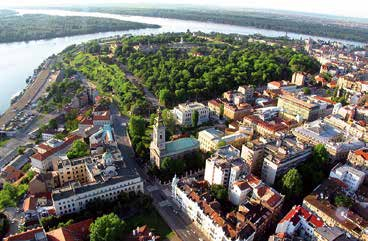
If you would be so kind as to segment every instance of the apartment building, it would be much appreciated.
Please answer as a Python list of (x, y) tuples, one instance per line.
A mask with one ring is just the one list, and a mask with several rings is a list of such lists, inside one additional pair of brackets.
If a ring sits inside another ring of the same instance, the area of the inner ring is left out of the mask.
[(348, 192), (352, 193), (356, 192), (363, 182), (366, 176), (364, 172), (358, 170), (353, 167), (347, 165), (339, 164), (338, 164), (331, 170), (330, 174), (330, 178), (335, 178), (341, 181), (347, 185), (348, 191)]
[(204, 181), (198, 181), (191, 179), (179, 179), (174, 177), (172, 184), (172, 195), (174, 200), (179, 206), (189, 217), (193, 222), (207, 237), (210, 241), (229, 241), (233, 240), (242, 241), (250, 241), (264, 237), (265, 233), (270, 227), (273, 222), (275, 215), (273, 212), (259, 202), (250, 200), (243, 202), (235, 211), (229, 212), (224, 212), (220, 203), (209, 195), (210, 189), (208, 182)]
[(291, 119), (297, 120), (298, 122), (305, 121), (313, 121), (319, 118), (324, 117), (332, 113), (334, 105), (328, 101), (326, 101), (310, 96), (299, 95), (297, 96), (286, 94), (284, 94), (279, 96), (277, 105), (281, 110), (280, 114), (286, 118)]
[(203, 104), (196, 102), (191, 102), (193, 103), (188, 103), (180, 104), (176, 107), (172, 111), (176, 120), (180, 125), (189, 126), (193, 125), (192, 120), (192, 116), (195, 111), (199, 112), (198, 113), (198, 123), (196, 124), (200, 125), (204, 123), (209, 121), (209, 108)]
[(229, 188), (233, 182), (243, 175), (248, 175), (249, 171), (248, 167), (245, 162), (240, 156), (240, 151), (231, 145), (227, 145), (218, 149), (211, 157), (206, 160), (206, 164), (204, 178), (207, 182), (211, 185), (215, 184), (222, 185)]
[(293, 207), (282, 219), (278, 224), (276, 228), (276, 234), (287, 234), (287, 236), (295, 238), (297, 240), (313, 241), (316, 239), (315, 234), (316, 229), (324, 226), (324, 222), (320, 218), (313, 214), (302, 206), (298, 205)]
[(348, 156), (347, 161), (351, 166), (355, 167), (355, 168), (364, 172), (368, 175), (368, 148), (361, 148), (363, 149), (354, 150), (350, 151)]
[[(80, 139), (81, 137), (77, 135), (72, 135), (62, 140), (64, 141), (56, 141), (54, 142), (54, 139), (49, 140), (45, 143), (41, 144), (36, 147), (37, 152), (33, 155), (30, 157), (32, 166), (32, 170), (33, 169), (38, 172), (45, 172), (50, 169), (51, 169), (52, 165), (52, 160), (59, 155), (62, 155), (66, 153), (70, 145), (76, 140)], [(51, 143), (56, 143), (58, 144), (49, 144)]]
[(287, 172), (291, 169), (296, 167), (303, 163), (311, 157), (312, 153), (312, 147), (299, 142), (294, 138), (284, 138), (286, 139), (279, 140), (275, 142), (266, 144), (264, 149), (265, 155), (263, 162), (261, 173), (262, 180), (269, 185), (273, 185), (277, 179)]
[(277, 121), (271, 120), (273, 121), (265, 121), (255, 115), (248, 115), (243, 118), (243, 125), (248, 126), (254, 129), (255, 132), (261, 136), (266, 137), (280, 137), (285, 134), (288, 130), (288, 126), (281, 121), (281, 120)]
[(215, 151), (218, 147), (219, 143), (223, 142), (227, 145), (240, 146), (252, 137), (241, 132), (237, 132), (229, 135), (225, 135), (224, 132), (221, 131), (215, 128), (209, 128), (198, 133), (198, 140), (200, 144), (200, 149), (204, 152), (210, 152)]
[(87, 203), (98, 199), (110, 201), (116, 199), (121, 192), (143, 192), (143, 181), (139, 175), (133, 170), (126, 167), (122, 160), (111, 163), (104, 163), (104, 160), (93, 160), (93, 158), (91, 163), (86, 163), (88, 170), (87, 172), (91, 179), (90, 182), (84, 183), (77, 181), (84, 178), (80, 177), (73, 182), (68, 182), (67, 185), (52, 192), (53, 205), (57, 215), (63, 215), (78, 212), (82, 210), (86, 207)]
[(263, 205), (276, 214), (280, 213), (283, 201), (284, 201), (284, 196), (272, 188), (267, 185), (255, 176), (250, 174), (245, 177), (238, 180), (233, 183), (229, 191), (229, 200), (235, 205), (240, 205), (248, 199), (255, 200)]
[(263, 139), (257, 139), (250, 141), (249, 141), (242, 145), (241, 153), (241, 157), (245, 160), (250, 169), (252, 173), (259, 171), (261, 167), (263, 162), (264, 152), (264, 148), (267, 141), (262, 138)]
[(240, 102), (242, 103), (237, 104), (230, 102), (226, 99), (213, 99), (215, 100), (211, 100), (208, 102), (208, 106), (210, 110), (213, 114), (218, 116), (220, 115), (222, 106), (223, 106), (223, 116), (231, 120), (240, 120), (246, 115), (252, 113), (253, 109), (251, 105), (245, 102)]
[(292, 130), (292, 132), (297, 139), (299, 141), (313, 145), (322, 144), (324, 145), (328, 152), (332, 161), (346, 160), (347, 157), (350, 151), (353, 151), (364, 147), (365, 143), (359, 140), (357, 137), (349, 135), (343, 130), (341, 130), (328, 124), (322, 120), (318, 120), (305, 124)]
[[(302, 206), (310, 211), (320, 218), (325, 224), (331, 227), (336, 227), (348, 233), (349, 236), (359, 240), (368, 240), (368, 221), (364, 210), (366, 209), (364, 203), (362, 204), (358, 201), (354, 200), (354, 195), (350, 197), (353, 202), (354, 209), (345, 207), (338, 207), (334, 200), (337, 195), (349, 195), (349, 187), (343, 182), (335, 178), (329, 178), (315, 189), (312, 193), (304, 198)], [(363, 199), (367, 199), (366, 195)]]

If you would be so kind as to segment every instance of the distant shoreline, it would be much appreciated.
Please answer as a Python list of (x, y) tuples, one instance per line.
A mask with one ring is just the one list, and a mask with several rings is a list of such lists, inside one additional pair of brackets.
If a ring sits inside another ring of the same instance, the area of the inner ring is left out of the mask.
[[(119, 31), (123, 31), (153, 28), (160, 28), (159, 25), (148, 24), (114, 19), (94, 17), (74, 16), (54, 16), (43, 14), (31, 14), (19, 15), (14, 11), (0, 11), (0, 25), (3, 29), (0, 33), (0, 43), (29, 42), (29, 41), (46, 40), (55, 38), (76, 36), (80, 35)], [(41, 25), (45, 26), (40, 29)]]

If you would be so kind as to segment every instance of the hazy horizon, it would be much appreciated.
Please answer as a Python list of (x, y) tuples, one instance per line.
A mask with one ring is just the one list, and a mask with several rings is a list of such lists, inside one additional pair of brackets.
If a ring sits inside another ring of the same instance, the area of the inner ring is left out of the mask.
[(250, 8), (268, 10), (280, 10), (296, 12), (320, 14), (332, 15), (344, 17), (363, 18), (367, 19), (368, 2), (365, 0), (350, 0), (348, 6), (344, 0), (326, 0), (322, 1), (312, 0), (306, 1), (284, 0), (242, 0), (241, 2), (234, 0), (223, 1), (217, 0), (203, 0), (199, 3), (194, 0), (156, 0), (152, 1), (146, 0), (84, 0), (77, 1), (73, 0), (56, 0), (52, 1), (48, 0), (2, 0), (0, 4), (0, 8), (34, 7), (53, 7), (86, 6), (86, 7), (95, 5), (124, 4), (128, 4), (140, 6), (143, 4), (150, 5), (160, 8), (159, 4), (174, 5), (188, 5), (202, 7), (209, 7), (244, 8)]

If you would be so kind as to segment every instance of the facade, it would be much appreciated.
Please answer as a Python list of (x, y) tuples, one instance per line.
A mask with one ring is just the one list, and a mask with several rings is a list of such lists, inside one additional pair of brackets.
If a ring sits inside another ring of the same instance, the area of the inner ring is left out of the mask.
[(227, 145), (240, 146), (244, 143), (250, 138), (249, 136), (243, 133), (239, 132), (224, 136), (226, 135), (221, 131), (214, 128), (209, 128), (198, 133), (198, 140), (200, 144), (200, 149), (204, 152), (210, 152), (215, 151), (218, 147), (219, 143), (223, 142)]
[(331, 170), (330, 174), (330, 178), (335, 178), (341, 181), (346, 184), (349, 192), (354, 193), (358, 190), (360, 186), (363, 182), (366, 176), (364, 172), (358, 170), (353, 167), (346, 165), (338, 164)]
[(331, 103), (319, 100), (312, 97), (302, 96), (296, 96), (285, 94), (279, 96), (277, 105), (281, 110), (281, 114), (286, 118), (293, 119), (299, 121), (313, 121), (319, 118), (324, 117), (332, 113), (334, 107)]
[(218, 149), (211, 157), (206, 160), (206, 164), (204, 178), (210, 185), (216, 184), (226, 186), (224, 187), (230, 188), (232, 183), (236, 180), (242, 175), (247, 175), (249, 172), (248, 168), (244, 160), (240, 156), (240, 151), (231, 145), (228, 145)]
[(297, 72), (293, 74), (292, 77), (291, 83), (296, 85), (297, 86), (304, 86), (305, 83), (307, 78), (305, 73), (301, 72)]
[(264, 152), (265, 143), (257, 139), (246, 143), (242, 145), (241, 153), (241, 157), (245, 160), (251, 171), (253, 174), (258, 168), (259, 170), (263, 162)]
[(354, 150), (350, 151), (347, 160), (350, 165), (358, 169), (359, 170), (364, 171), (367, 175), (368, 173), (368, 148), (361, 148), (363, 149)]
[(320, 218), (313, 214), (302, 206), (298, 205), (299, 206), (294, 206), (278, 224), (276, 228), (276, 234), (286, 234), (291, 237), (298, 238), (301, 240), (309, 241), (313, 241), (316, 239), (315, 234), (316, 229), (324, 226), (324, 222)]
[(364, 147), (365, 143), (359, 140), (357, 137), (348, 135), (346, 132), (330, 125), (321, 120), (318, 120), (313, 122), (307, 123), (302, 126), (296, 128), (291, 131), (296, 136), (297, 140), (306, 143), (313, 145), (322, 144), (324, 145), (333, 161), (346, 160), (347, 157), (350, 151), (353, 151)]
[(259, 116), (252, 115), (248, 115), (243, 118), (243, 125), (249, 126), (253, 128), (256, 133), (262, 136), (267, 137), (280, 137), (285, 134), (288, 130), (287, 126), (281, 123), (277, 123), (274, 121), (265, 121), (258, 117)]
[(155, 163), (159, 169), (161, 165), (161, 160), (166, 157), (173, 158), (178, 158), (196, 151), (199, 150), (199, 142), (194, 138), (183, 138), (173, 141), (166, 142), (166, 135), (165, 137), (166, 128), (161, 117), (161, 113), (159, 109), (158, 116), (155, 121), (154, 127), (153, 128), (152, 141), (150, 145), (150, 158), (151, 162)]
[(189, 217), (193, 222), (207, 237), (210, 241), (229, 241), (233, 240), (240, 241), (250, 241), (261, 238), (269, 228), (277, 214), (273, 212), (256, 200), (248, 200), (244, 202), (234, 211), (227, 213), (223, 212), (221, 204), (212, 198), (209, 194), (209, 184), (205, 181), (198, 181), (191, 179), (184, 179), (180, 180), (174, 177), (172, 184), (172, 194), (174, 200), (179, 206)]
[(251, 199), (256, 200), (264, 206), (276, 214), (280, 213), (282, 205), (284, 198), (284, 196), (279, 193), (274, 189), (270, 187), (253, 175), (249, 173), (245, 178), (241, 178), (233, 183), (229, 191), (229, 200), (235, 205), (240, 205), (247, 200)]
[(223, 107), (223, 116), (227, 118), (227, 119), (239, 121), (240, 120), (246, 115), (252, 112), (253, 110), (252, 106), (249, 104), (238, 99), (239, 103), (240, 104), (236, 104), (233, 102), (231, 102), (226, 99), (213, 99), (208, 102), (208, 106), (212, 114), (215, 115), (220, 116), (222, 105)]
[[(346, 232), (350, 236), (360, 240), (368, 240), (368, 221), (364, 213), (365, 207), (359, 202), (353, 201), (353, 205), (357, 208), (351, 209), (335, 206), (334, 201), (334, 197), (337, 195), (349, 195), (349, 188), (345, 183), (335, 178), (329, 178), (315, 189), (312, 193), (304, 198), (302, 206), (310, 211), (320, 218), (325, 224), (331, 227), (336, 227)], [(363, 210), (360, 212), (356, 210), (358, 210)], [(349, 196), (352, 198), (355, 196)]]
[(32, 168), (38, 172), (45, 172), (51, 168), (52, 166), (52, 160), (58, 155), (65, 153), (67, 148), (76, 140), (80, 139), (81, 137), (77, 135), (71, 135), (61, 142), (60, 143), (58, 141), (56, 145), (52, 144), (54, 139), (47, 141), (47, 144), (40, 144), (37, 149), (36, 153), (30, 157), (32, 166)]
[[(143, 181), (139, 175), (133, 170), (127, 168), (122, 161), (116, 161), (110, 164), (103, 164), (102, 160), (99, 162), (87, 163), (89, 171), (94, 178), (88, 183), (81, 183), (77, 181), (71, 182), (66, 186), (55, 190), (52, 193), (53, 205), (55, 209), (56, 215), (63, 215), (71, 213), (79, 212), (85, 208), (88, 202), (98, 199), (111, 201), (117, 198), (121, 192), (144, 192), (143, 187)], [(102, 165), (105, 167), (101, 169)]]
[(288, 172), (289, 170), (298, 166), (307, 160), (311, 156), (312, 152), (312, 147), (306, 145), (298, 142), (293, 138), (285, 138), (284, 140), (279, 140), (275, 143), (269, 143), (265, 145), (265, 157), (263, 161), (262, 170), (261, 176), (263, 181), (269, 185), (273, 185), (277, 178)]
[(189, 126), (193, 125), (192, 120), (192, 116), (195, 111), (199, 112), (198, 113), (198, 123), (196, 124), (200, 125), (204, 123), (209, 121), (209, 108), (206, 106), (200, 103), (196, 102), (181, 104), (180, 104), (172, 110), (175, 118), (180, 125)]

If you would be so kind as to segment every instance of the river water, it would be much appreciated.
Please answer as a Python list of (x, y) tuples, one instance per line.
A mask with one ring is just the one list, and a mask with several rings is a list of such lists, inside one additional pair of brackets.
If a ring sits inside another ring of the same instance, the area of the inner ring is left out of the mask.
[[(44, 14), (62, 16), (84, 16), (110, 18), (115, 19), (160, 25), (162, 28), (154, 29), (145, 29), (91, 34), (51, 39), (26, 42), (20, 42), (0, 44), (0, 113), (4, 112), (10, 105), (10, 98), (26, 86), (26, 78), (32, 74), (34, 69), (38, 67), (40, 63), (49, 56), (60, 52), (69, 45), (77, 44), (94, 39), (118, 35), (128, 34), (139, 35), (155, 34), (167, 32), (183, 32), (189, 30), (193, 32), (200, 31), (208, 33), (213, 32), (230, 33), (234, 33), (247, 35), (256, 33), (271, 37), (284, 36), (285, 32), (276, 31), (246, 27), (205, 22), (189, 21), (163, 18), (159, 18), (136, 16), (128, 16), (113, 14), (86, 12), (79, 12), (56, 10), (18, 9), (18, 14)], [(288, 37), (296, 39), (314, 37), (301, 34), (288, 33)], [(351, 44), (360, 45), (360, 43), (345, 41), (340, 41)], [(318, 39), (332, 40), (334, 39), (321, 38)]]

